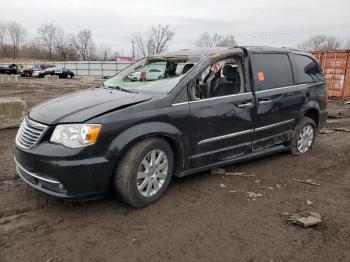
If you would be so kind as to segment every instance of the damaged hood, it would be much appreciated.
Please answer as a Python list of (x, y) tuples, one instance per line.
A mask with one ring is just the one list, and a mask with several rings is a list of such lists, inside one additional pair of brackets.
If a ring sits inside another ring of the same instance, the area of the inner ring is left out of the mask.
[(37, 121), (48, 125), (52, 125), (60, 123), (79, 123), (84, 122), (98, 115), (100, 115), (108, 111), (112, 111), (139, 103), (151, 99), (150, 95), (132, 93), (104, 88), (94, 88), (72, 93), (49, 100), (33, 108), (29, 115), (30, 118)]

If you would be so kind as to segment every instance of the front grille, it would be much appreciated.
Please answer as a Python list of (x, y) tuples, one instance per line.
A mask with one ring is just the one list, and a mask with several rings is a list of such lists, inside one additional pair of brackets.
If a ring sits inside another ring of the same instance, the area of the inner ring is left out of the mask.
[(22, 123), (17, 133), (16, 138), (16, 142), (17, 146), (18, 146), (25, 149), (29, 149), (36, 145), (36, 144), (42, 136), (47, 128), (47, 126), (36, 122), (27, 118), (25, 118)]

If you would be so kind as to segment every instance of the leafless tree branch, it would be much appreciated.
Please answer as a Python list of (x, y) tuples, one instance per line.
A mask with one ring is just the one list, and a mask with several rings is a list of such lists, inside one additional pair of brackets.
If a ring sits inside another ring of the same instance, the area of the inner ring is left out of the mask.
[(308, 40), (298, 45), (298, 48), (308, 51), (312, 51), (329, 50), (334, 50), (338, 49), (342, 46), (341, 45), (340, 41), (336, 38), (332, 36), (320, 35), (320, 34), (312, 37)]

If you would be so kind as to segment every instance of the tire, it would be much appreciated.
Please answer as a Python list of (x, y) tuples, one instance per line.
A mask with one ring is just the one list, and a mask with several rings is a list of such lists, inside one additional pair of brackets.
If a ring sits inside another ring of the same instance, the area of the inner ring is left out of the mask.
[[(147, 206), (159, 199), (166, 190), (170, 182), (172, 176), (174, 161), (174, 157), (173, 152), (170, 146), (164, 139), (158, 138), (151, 138), (141, 141), (130, 148), (122, 158), (116, 170), (114, 178), (114, 186), (118, 197), (124, 202), (133, 207), (139, 208)], [(152, 159), (157, 160), (152, 165)], [(147, 172), (146, 166), (150, 167)], [(165, 168), (159, 169), (156, 168), (164, 167)], [(155, 163), (159, 160), (159, 164)], [(155, 186), (158, 185), (158, 190)], [(143, 164), (147, 162), (147, 165)]]
[(316, 124), (315, 124), (314, 120), (308, 117), (303, 117), (295, 128), (292, 135), (291, 146), (291, 151), (293, 155), (302, 155), (308, 152), (312, 147), (314, 143), (317, 132)]

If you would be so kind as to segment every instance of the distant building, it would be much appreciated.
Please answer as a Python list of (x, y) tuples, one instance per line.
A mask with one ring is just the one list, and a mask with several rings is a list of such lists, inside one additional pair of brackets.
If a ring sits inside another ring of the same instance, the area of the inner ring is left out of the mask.
[(116, 61), (119, 62), (131, 62), (133, 61), (133, 57), (131, 56), (116, 56)]

